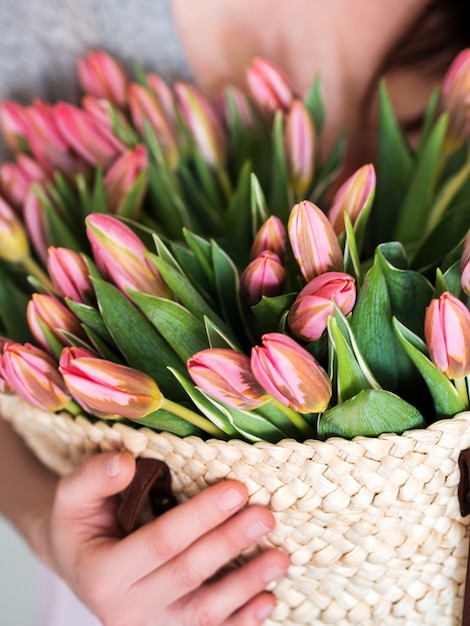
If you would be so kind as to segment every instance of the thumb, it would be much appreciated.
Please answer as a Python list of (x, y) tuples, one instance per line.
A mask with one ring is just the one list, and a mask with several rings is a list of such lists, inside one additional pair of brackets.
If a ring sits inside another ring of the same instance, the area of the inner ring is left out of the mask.
[(62, 514), (72, 517), (81, 517), (90, 513), (90, 510), (99, 510), (106, 499), (120, 492), (128, 486), (135, 474), (135, 458), (128, 452), (109, 452), (95, 455), (86, 460), (80, 468), (62, 479), (59, 484), (56, 496), (56, 504), (61, 510)]

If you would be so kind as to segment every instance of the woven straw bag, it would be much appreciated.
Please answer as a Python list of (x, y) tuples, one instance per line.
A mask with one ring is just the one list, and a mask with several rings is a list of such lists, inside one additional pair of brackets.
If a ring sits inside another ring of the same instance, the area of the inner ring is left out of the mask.
[(273, 587), (279, 603), (267, 625), (293, 626), (298, 625), (375, 626), (424, 625), (453, 626), (461, 623), (468, 550), (468, 521), (461, 517), (457, 492), (460, 476), (458, 461), (460, 451), (470, 446), (470, 413), (463, 413), (450, 420), (440, 421), (426, 429), (410, 431), (401, 436), (387, 434), (376, 438), (357, 437), (353, 442), (338, 438), (302, 443), (287, 439), (275, 445), (264, 443), (252, 445), (237, 441), (202, 440), (196, 437), (181, 438), (168, 434), (158, 434), (148, 429), (133, 429), (121, 424), (50, 414), (32, 407), (16, 396), (0, 394), (0, 414), (12, 424), (42, 461), (60, 474), (69, 472), (93, 452), (126, 448), (137, 456), (164, 460), (171, 469), (174, 492), (181, 501), (220, 479), (234, 478), (246, 483), (250, 493), (250, 502), (270, 506), (277, 519), (276, 528), (258, 547), (280, 546), (290, 554), (292, 564), (287, 576)]

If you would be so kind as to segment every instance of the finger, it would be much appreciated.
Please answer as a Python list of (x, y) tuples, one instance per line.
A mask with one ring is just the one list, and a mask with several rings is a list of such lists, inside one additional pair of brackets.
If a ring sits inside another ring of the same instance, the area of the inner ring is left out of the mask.
[(170, 510), (156, 520), (140, 528), (117, 544), (114, 551), (116, 562), (126, 562), (125, 579), (132, 584), (157, 569), (183, 551), (196, 540), (218, 526), (237, 511), (246, 503), (248, 496), (246, 486), (236, 481), (224, 481), (201, 492), (186, 502)]
[(261, 626), (272, 613), (277, 603), (276, 597), (272, 594), (267, 592), (262, 592), (253, 598), (246, 604), (225, 621), (224, 626)]
[(240, 512), (200, 538), (192, 544), (188, 548), (158, 569), (136, 583), (139, 592), (144, 598), (151, 594), (159, 601), (169, 605), (198, 588), (223, 567), (231, 561), (255, 541), (273, 529), (275, 525), (274, 515), (266, 509), (258, 506), (254, 506)]
[(59, 483), (56, 498), (56, 505), (63, 516), (72, 519), (84, 519), (93, 511), (99, 511), (106, 499), (118, 493), (128, 486), (135, 474), (135, 460), (131, 454), (127, 452), (101, 453), (91, 457), (77, 470), (64, 478)]
[(190, 597), (182, 600), (179, 604), (182, 608), (183, 623), (196, 623), (225, 624), (227, 619), (229, 624), (245, 625), (244, 616), (251, 615), (252, 622), (255, 617), (255, 611), (261, 611), (265, 607), (267, 600), (256, 600), (253, 605), (249, 602), (264, 590), (268, 584), (284, 575), (288, 568), (289, 562), (287, 555), (277, 550), (269, 550), (259, 555), (247, 563), (241, 568), (230, 572), (224, 577), (201, 588)]

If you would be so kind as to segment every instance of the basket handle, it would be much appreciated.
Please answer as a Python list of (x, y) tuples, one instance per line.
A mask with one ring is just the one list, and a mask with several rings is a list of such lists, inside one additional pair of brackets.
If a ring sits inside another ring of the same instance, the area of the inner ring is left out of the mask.
[[(458, 487), (458, 496), (460, 505), (460, 509), (462, 516), (467, 516), (470, 512), (470, 449), (462, 450), (459, 456), (460, 481)], [(464, 602), (462, 618), (462, 626), (470, 626), (470, 545), (469, 547), (469, 558), (467, 566), (467, 571), (465, 585)]]
[(133, 480), (121, 494), (121, 500), (117, 512), (118, 519), (125, 533), (129, 534), (140, 526), (175, 506), (177, 502), (171, 487), (171, 475), (168, 466), (162, 461), (146, 458), (136, 458), (136, 470)]

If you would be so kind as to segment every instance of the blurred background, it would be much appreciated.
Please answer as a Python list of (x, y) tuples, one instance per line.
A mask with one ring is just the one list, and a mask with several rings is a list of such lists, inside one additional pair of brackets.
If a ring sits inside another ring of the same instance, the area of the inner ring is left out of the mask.
[(6, 521), (0, 517), (0, 625), (5, 626), (39, 626), (37, 613), (38, 599), (37, 570), (32, 556), (26, 544)]

